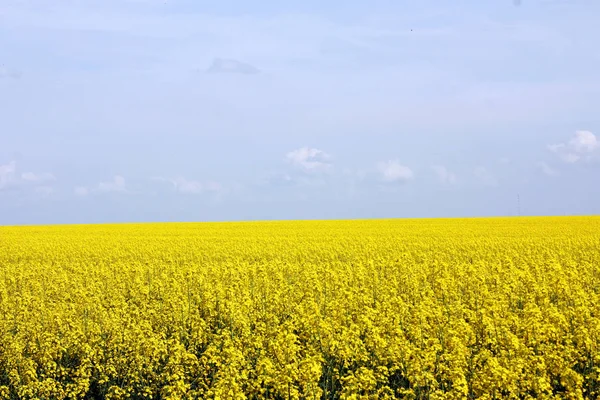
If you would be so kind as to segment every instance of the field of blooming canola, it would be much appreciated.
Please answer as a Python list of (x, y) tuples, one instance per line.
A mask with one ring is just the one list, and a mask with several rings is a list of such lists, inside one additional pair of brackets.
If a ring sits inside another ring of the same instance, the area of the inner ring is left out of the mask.
[(155, 224), (24, 227), (0, 227), (0, 398), (87, 399), (178, 399), (191, 398), (238, 399), (331, 399), (600, 398), (600, 217), (529, 218), (525, 218)]

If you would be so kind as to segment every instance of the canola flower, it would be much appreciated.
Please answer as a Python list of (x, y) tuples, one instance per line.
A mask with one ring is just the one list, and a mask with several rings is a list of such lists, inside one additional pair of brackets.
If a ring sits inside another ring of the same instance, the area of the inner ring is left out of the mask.
[(0, 227), (0, 399), (385, 399), (558, 399), (600, 398), (600, 217), (523, 218), (144, 224)]

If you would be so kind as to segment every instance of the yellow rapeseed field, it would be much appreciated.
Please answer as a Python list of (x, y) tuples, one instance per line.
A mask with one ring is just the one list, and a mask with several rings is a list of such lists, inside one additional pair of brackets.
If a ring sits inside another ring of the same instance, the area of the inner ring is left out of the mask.
[(260, 222), (235, 223), (132, 224), (28, 227), (0, 227), (0, 398), (83, 399), (176, 399), (191, 398), (238, 399), (406, 399), (600, 398), (600, 217), (522, 218)]

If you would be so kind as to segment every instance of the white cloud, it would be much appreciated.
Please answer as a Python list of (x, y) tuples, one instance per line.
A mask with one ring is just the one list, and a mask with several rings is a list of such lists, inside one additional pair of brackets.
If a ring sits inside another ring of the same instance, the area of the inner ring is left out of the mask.
[(380, 162), (377, 166), (382, 178), (386, 182), (407, 182), (414, 179), (414, 174), (412, 170), (408, 167), (403, 165), (397, 160), (387, 160), (389, 161)]
[(478, 181), (484, 185), (493, 187), (498, 186), (498, 182), (497, 179), (484, 167), (480, 166), (475, 168), (474, 173), (475, 177), (479, 180)]
[(7, 78), (14, 79), (18, 79), (21, 75), (18, 71), (14, 70), (8, 68), (3, 65), (0, 65), (0, 79)]
[(223, 190), (222, 184), (213, 181), (209, 181), (205, 183), (195, 180), (191, 180), (181, 177), (171, 179), (162, 177), (157, 177), (152, 180), (170, 183), (177, 192), (187, 194), (198, 194), (208, 192), (219, 192)]
[(332, 165), (329, 161), (331, 156), (321, 150), (313, 148), (303, 147), (290, 152), (286, 156), (287, 161), (306, 172), (312, 173), (317, 172), (324, 172), (331, 169)]
[(538, 167), (545, 175), (554, 177), (559, 175), (559, 172), (555, 169), (548, 165), (547, 163), (543, 162), (539, 162), (537, 165)]
[[(48, 173), (35, 173), (31, 172), (19, 173), (18, 170), (16, 161), (12, 161), (7, 164), (0, 166), (0, 190), (12, 187), (34, 186), (36, 192), (40, 193), (39, 190), (41, 190), (39, 186), (40, 184), (55, 180), (54, 174)], [(46, 184), (44, 187), (49, 188)]]
[(95, 186), (91, 187), (79, 186), (74, 189), (74, 193), (78, 196), (83, 197), (91, 194), (102, 193), (123, 193), (128, 192), (126, 183), (125, 178), (119, 175), (115, 175), (112, 181), (102, 182), (99, 183)]
[(596, 154), (600, 148), (600, 142), (592, 132), (585, 130), (580, 130), (575, 132), (574, 136), (566, 143), (563, 143), (548, 145), (548, 149), (559, 156), (564, 161), (570, 163), (575, 163), (582, 160), (588, 161)]
[(221, 184), (217, 182), (210, 181), (205, 184), (206, 191), (207, 190), (211, 192), (217, 192), (223, 190), (223, 188)]
[(171, 181), (178, 192), (185, 193), (201, 193), (204, 189), (203, 185), (199, 181), (188, 180), (184, 178), (177, 178)]
[(284, 172), (271, 172), (265, 176), (259, 181), (258, 185), (261, 186), (281, 187), (292, 186), (298, 182), (289, 174)]
[(15, 174), (16, 170), (16, 162), (13, 161), (4, 165), (0, 165), (0, 190), (9, 186), (15, 183), (17, 179)]
[(40, 186), (35, 188), (35, 192), (43, 197), (49, 197), (53, 194), (55, 193), (55, 189), (53, 187), (49, 186)]
[(26, 172), (21, 174), (21, 179), (31, 182), (43, 182), (52, 181), (56, 179), (53, 174), (48, 173), (44, 173), (36, 174), (32, 172)]
[(209, 73), (227, 73), (250, 74), (256, 74), (260, 72), (257, 68), (247, 63), (231, 59), (215, 58), (210, 66), (207, 71)]
[(455, 174), (450, 171), (445, 167), (440, 165), (434, 165), (433, 164), (432, 169), (438, 177), (441, 182), (446, 185), (451, 185), (456, 183), (457, 179)]
[(82, 197), (86, 196), (90, 193), (89, 189), (85, 187), (79, 186), (74, 189), (74, 193), (78, 196)]
[(122, 176), (118, 175), (113, 178), (113, 181), (103, 182), (99, 183), (96, 189), (96, 191), (105, 193), (110, 192), (126, 192), (126, 185), (125, 180)]

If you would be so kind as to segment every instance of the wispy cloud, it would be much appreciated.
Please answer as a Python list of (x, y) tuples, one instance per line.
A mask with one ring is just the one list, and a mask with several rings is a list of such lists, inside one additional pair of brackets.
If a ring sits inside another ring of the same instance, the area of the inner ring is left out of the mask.
[(86, 187), (82, 186), (79, 186), (74, 189), (74, 194), (81, 197), (88, 196), (86, 195), (90, 194), (90, 190)]
[(176, 191), (183, 193), (188, 193), (197, 194), (202, 192), (206, 189), (203, 184), (197, 181), (184, 179), (186, 178), (179, 177), (171, 181)]
[(579, 161), (589, 161), (600, 152), (600, 142), (592, 132), (585, 130), (580, 130), (575, 132), (574, 136), (567, 142), (563, 143), (548, 145), (548, 149), (559, 156), (564, 161), (568, 163), (575, 163)]
[(16, 183), (17, 179), (16, 172), (16, 161), (12, 161), (4, 165), (0, 165), (0, 190), (7, 188), (12, 185)]
[(486, 168), (482, 166), (479, 166), (474, 169), (473, 173), (476, 179), (482, 184), (486, 186), (495, 187), (499, 185), (498, 181), (494, 175)]
[(455, 174), (447, 169), (446, 167), (439, 165), (434, 165), (433, 164), (432, 169), (437, 176), (441, 183), (445, 185), (452, 185), (456, 183), (457, 182), (457, 178)]
[(318, 149), (306, 147), (303, 147), (287, 153), (286, 159), (289, 163), (305, 172), (310, 173), (326, 172), (331, 170), (332, 166), (330, 155), (323, 151)]
[(99, 183), (97, 187), (97, 191), (105, 193), (110, 192), (123, 192), (127, 191), (125, 179), (122, 176), (118, 175), (113, 178), (113, 181), (103, 182)]
[(0, 190), (3, 190), (12, 188), (33, 187), (34, 190), (39, 189), (40, 185), (56, 180), (55, 176), (49, 172), (41, 173), (25, 172), (19, 173), (16, 160), (0, 166)]
[(218, 193), (223, 191), (224, 187), (220, 183), (212, 181), (203, 182), (196, 180), (192, 180), (182, 177), (170, 178), (160, 177), (156, 177), (152, 180), (159, 182), (169, 183), (176, 192), (184, 194)]
[(324, 151), (316, 148), (306, 147), (300, 147), (285, 154), (284, 158), (286, 166), (274, 169), (264, 174), (253, 186), (257, 188), (270, 188), (275, 189), (278, 194), (282, 195), (286, 193), (291, 195), (293, 192), (305, 198), (307, 194), (303, 191), (310, 191), (316, 188), (322, 188), (328, 185), (334, 185), (340, 182), (339, 172), (335, 170), (331, 155)]
[(74, 193), (78, 196), (82, 197), (87, 196), (92, 194), (113, 193), (124, 193), (128, 192), (127, 184), (124, 177), (120, 175), (116, 175), (111, 181), (101, 182), (96, 185), (92, 186), (79, 186), (74, 189)]
[(286, 172), (271, 172), (261, 179), (258, 186), (285, 187), (292, 186), (297, 183), (297, 182), (291, 174)]
[(0, 65), (0, 79), (18, 79), (21, 77), (21, 73), (17, 70), (9, 68), (3, 65)]
[(231, 59), (215, 58), (212, 63), (207, 70), (208, 73), (234, 73), (251, 75), (260, 73), (259, 69), (250, 64), (236, 60)]
[(548, 176), (555, 177), (560, 175), (558, 170), (557, 170), (546, 163), (544, 162), (538, 162), (537, 165), (541, 172)]
[(39, 186), (34, 189), (36, 194), (40, 195), (41, 197), (46, 198), (51, 197), (56, 191), (57, 190), (53, 187), (49, 186)]
[(32, 172), (25, 172), (21, 174), (21, 178), (26, 181), (31, 182), (36, 182), (40, 183), (43, 182), (53, 181), (56, 179), (53, 174), (49, 173), (41, 173), (37, 174)]
[(401, 164), (399, 160), (389, 160), (377, 163), (377, 168), (380, 174), (381, 179), (385, 182), (394, 183), (405, 183), (410, 181), (414, 179), (414, 172), (408, 167), (402, 164)]

